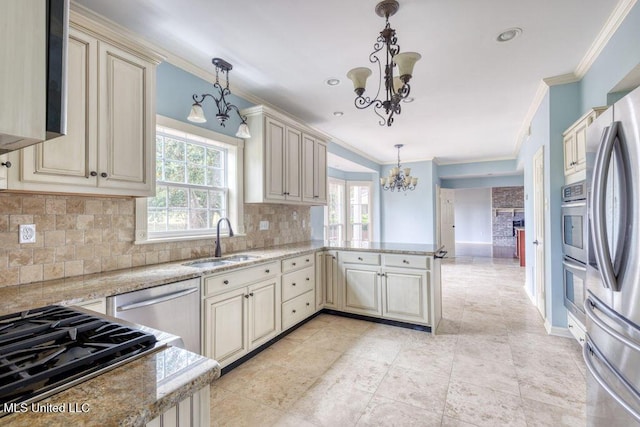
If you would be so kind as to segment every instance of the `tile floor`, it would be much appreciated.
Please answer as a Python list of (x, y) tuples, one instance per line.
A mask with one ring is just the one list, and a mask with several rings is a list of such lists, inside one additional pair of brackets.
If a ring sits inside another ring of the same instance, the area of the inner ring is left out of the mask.
[(585, 369), (578, 344), (574, 340), (546, 335), (541, 317), (524, 292), (524, 270), (511, 260), (483, 258), (459, 258), (442, 263), (443, 318), (437, 335), (325, 314), (320, 315), (212, 384), (212, 425), (247, 426), (495, 426), (585, 426)]

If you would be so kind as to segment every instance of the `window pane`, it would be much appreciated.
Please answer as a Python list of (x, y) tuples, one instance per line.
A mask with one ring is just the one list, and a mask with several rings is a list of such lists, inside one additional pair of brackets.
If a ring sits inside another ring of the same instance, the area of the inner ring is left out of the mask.
[(224, 176), (224, 170), (209, 168), (207, 172), (207, 185), (217, 187), (221, 187), (219, 188), (225, 187)]
[(148, 214), (148, 232), (160, 232), (167, 231), (167, 214), (166, 210), (161, 210), (149, 209)]
[(190, 206), (191, 209), (198, 208), (202, 208), (206, 209), (208, 206), (208, 191), (204, 190), (191, 189)]
[(209, 192), (210, 204), (210, 208), (218, 210), (224, 209), (225, 208), (224, 203), (224, 193), (217, 191), (211, 191)]
[(163, 156), (164, 143), (163, 145), (164, 138), (160, 135), (156, 135), (156, 158), (160, 160)]
[(204, 229), (208, 228), (208, 211), (205, 209), (201, 209), (197, 210), (191, 210), (190, 213), (189, 229)]
[(205, 185), (205, 168), (202, 166), (192, 165), (188, 165), (188, 178), (187, 182), (191, 184), (198, 185)]
[(207, 166), (215, 167), (217, 168), (221, 168), (224, 166), (222, 161), (223, 157), (223, 152), (217, 149), (212, 148), (208, 148), (207, 151)]
[(165, 151), (164, 151), (166, 159), (170, 159), (184, 161), (185, 159), (185, 145), (184, 141), (182, 141), (167, 137), (165, 140)]
[(167, 186), (156, 186), (156, 196), (152, 198), (149, 198), (148, 203), (148, 207), (158, 207), (166, 208), (167, 204)]
[(185, 230), (187, 229), (187, 210), (185, 209), (181, 210), (173, 209), (168, 211), (168, 231)]
[(204, 165), (205, 159), (205, 147), (197, 145), (191, 144), (187, 144), (187, 161), (192, 164)]
[(169, 207), (187, 207), (188, 198), (188, 194), (187, 189), (180, 188), (170, 187), (168, 191), (168, 197)]
[(165, 181), (170, 182), (185, 183), (185, 167), (184, 163), (172, 161), (165, 161)]
[[(219, 210), (215, 210), (211, 212), (210, 223), (210, 228), (214, 229), (217, 225), (217, 223), (224, 215), (224, 211)], [(228, 228), (226, 222), (227, 221), (225, 221), (220, 224), (220, 228), (221, 230), (225, 230)]]

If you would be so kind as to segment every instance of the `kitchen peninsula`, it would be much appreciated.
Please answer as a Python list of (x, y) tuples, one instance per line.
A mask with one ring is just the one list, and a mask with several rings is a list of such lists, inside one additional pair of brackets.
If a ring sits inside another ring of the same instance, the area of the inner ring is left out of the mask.
[[(199, 268), (191, 259), (76, 277), (0, 288), (0, 316), (51, 304), (80, 305), (114, 295), (199, 277), (202, 302), (200, 315), (203, 329), (202, 356), (175, 348), (168, 348), (143, 357), (41, 401), (50, 404), (90, 403), (91, 413), (76, 415), (102, 420), (111, 413), (126, 425), (143, 425), (195, 393), (194, 400), (220, 374), (220, 369), (245, 360), (303, 321), (322, 311), (415, 328), (435, 333), (441, 317), (440, 258), (442, 251), (434, 245), (311, 241), (244, 251), (242, 255), (226, 254), (221, 258), (229, 263)], [(14, 425), (33, 425), (42, 420), (53, 420), (61, 414), (29, 413), (12, 414), (2, 419)], [(238, 309), (226, 310), (238, 302), (241, 313), (258, 314), (260, 331), (250, 330), (246, 319), (242, 317), (230, 327), (229, 319)], [(139, 389), (129, 388), (134, 382)]]

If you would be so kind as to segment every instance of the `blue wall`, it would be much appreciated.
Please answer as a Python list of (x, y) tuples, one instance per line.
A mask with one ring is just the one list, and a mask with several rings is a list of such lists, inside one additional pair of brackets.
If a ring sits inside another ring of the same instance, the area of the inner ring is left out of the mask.
[(442, 188), (456, 189), (469, 188), (488, 188), (499, 187), (524, 186), (524, 176), (521, 172), (519, 175), (483, 177), (467, 178), (441, 178), (441, 184)]
[[(182, 69), (165, 62), (160, 64), (157, 68), (157, 102), (156, 106), (157, 114), (181, 121), (186, 122), (193, 102), (192, 95), (197, 94), (211, 93), (213, 89), (212, 83), (204, 80)], [(241, 121), (237, 114), (232, 112), (224, 127), (220, 126), (216, 118), (217, 110), (212, 99), (207, 99), (202, 103), (207, 123), (188, 123), (230, 136), (235, 136)], [(232, 94), (227, 100), (241, 109), (252, 106), (253, 104)]]

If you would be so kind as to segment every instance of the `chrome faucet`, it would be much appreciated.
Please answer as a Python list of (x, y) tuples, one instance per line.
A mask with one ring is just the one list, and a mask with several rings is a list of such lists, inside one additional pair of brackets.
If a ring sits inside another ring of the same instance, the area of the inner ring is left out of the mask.
[(221, 257), (222, 253), (220, 243), (220, 224), (222, 221), (226, 221), (228, 225), (229, 229), (229, 237), (233, 237), (234, 235), (229, 219), (225, 217), (223, 217), (217, 222), (216, 233), (216, 244), (215, 248), (214, 257)]

